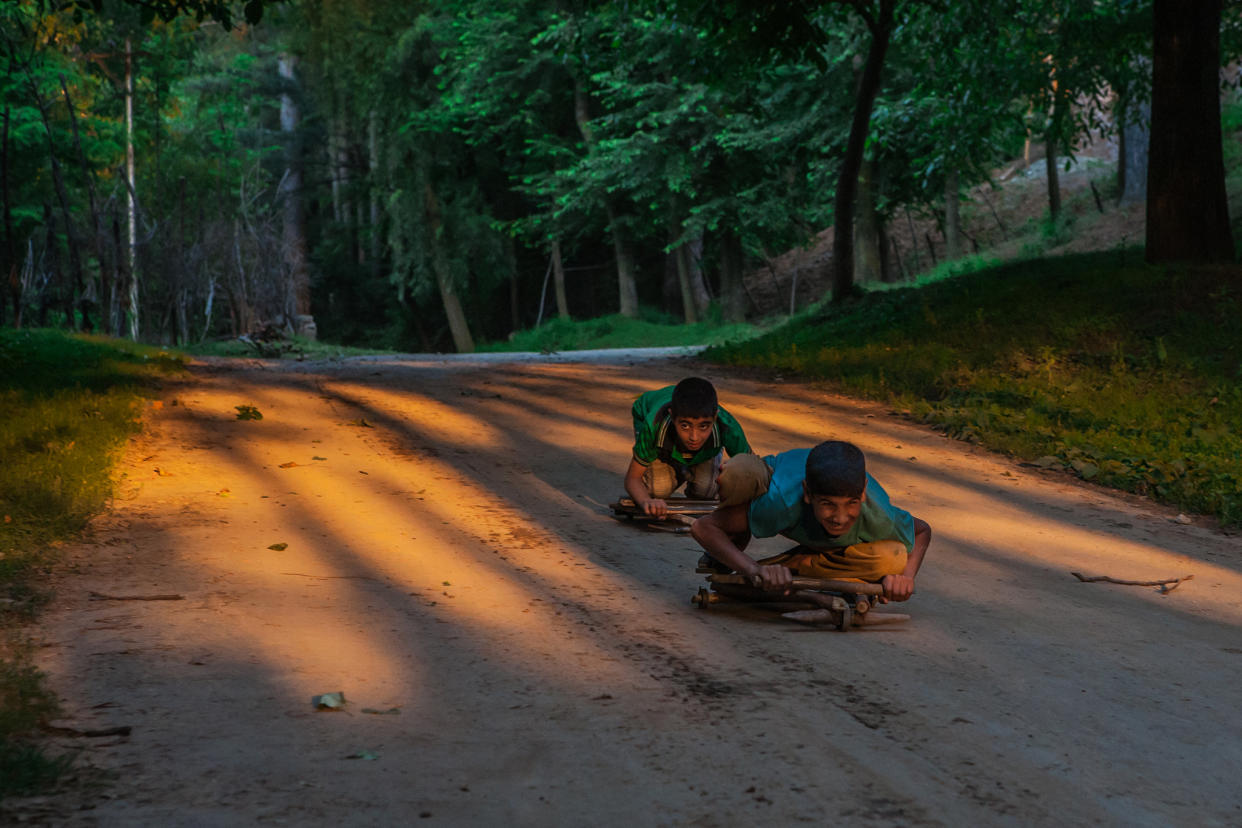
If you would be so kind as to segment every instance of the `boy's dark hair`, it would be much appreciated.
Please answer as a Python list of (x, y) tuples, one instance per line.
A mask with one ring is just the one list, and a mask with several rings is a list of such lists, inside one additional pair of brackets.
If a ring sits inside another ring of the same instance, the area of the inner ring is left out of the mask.
[(851, 443), (840, 441), (826, 441), (813, 448), (807, 458), (805, 478), (808, 494), (835, 497), (859, 497), (863, 494), (866, 484), (865, 458), (861, 450)]
[(712, 383), (705, 379), (694, 377), (682, 379), (675, 387), (671, 398), (670, 411), (672, 418), (684, 417), (701, 418), (716, 416), (718, 403), (716, 391)]

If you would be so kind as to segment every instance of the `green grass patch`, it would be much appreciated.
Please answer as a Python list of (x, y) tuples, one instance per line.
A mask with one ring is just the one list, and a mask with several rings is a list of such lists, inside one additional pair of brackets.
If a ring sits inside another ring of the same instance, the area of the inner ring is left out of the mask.
[(506, 341), (480, 344), (478, 350), (484, 352), (511, 351), (543, 352), (636, 347), (668, 347), (712, 344), (750, 339), (763, 328), (751, 323), (724, 323), (717, 321), (705, 321), (690, 325), (680, 323), (675, 319), (648, 313), (638, 319), (615, 315), (585, 320), (564, 320), (555, 318), (535, 328), (518, 332)]
[(25, 789), (54, 775), (63, 762), (45, 757), (28, 738), (34, 725), (54, 709), (54, 702), (44, 689), (17, 634), (21, 624), (32, 619), (46, 596), (38, 586), (39, 579), (54, 562), (56, 545), (80, 531), (88, 519), (104, 507), (112, 489), (111, 469), (128, 436), (138, 428), (141, 399), (154, 391), (160, 377), (181, 368), (182, 358), (162, 350), (102, 338), (75, 336), (48, 330), (18, 331), (4, 330), (0, 332), (0, 472), (0, 630), (5, 640), (0, 649), (0, 781), (0, 794)]
[(273, 341), (251, 343), (235, 338), (215, 340), (183, 346), (179, 349), (188, 354), (202, 356), (268, 358), (310, 360), (323, 360), (340, 359), (352, 356), (392, 353), (391, 349), (364, 348), (333, 344), (297, 336)]
[(1186, 510), (1214, 515), (1227, 525), (1242, 524), (1242, 281), (1239, 267), (1154, 267), (1143, 264), (1137, 253), (1120, 251), (1005, 264), (929, 285), (870, 294), (842, 308), (829, 306), (749, 342), (709, 349), (705, 357), (729, 364), (755, 366), (829, 380), (846, 392), (891, 403), (955, 436), (1047, 466), (1064, 468), (1086, 479), (1151, 497)]

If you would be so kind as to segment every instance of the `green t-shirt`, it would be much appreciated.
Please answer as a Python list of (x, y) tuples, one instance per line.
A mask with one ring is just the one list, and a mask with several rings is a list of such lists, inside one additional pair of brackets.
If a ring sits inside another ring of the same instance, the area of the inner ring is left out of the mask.
[(914, 535), (913, 517), (907, 512), (892, 505), (885, 490), (868, 473), (864, 499), (859, 518), (847, 533), (831, 537), (815, 518), (813, 510), (803, 499), (803, 485), (809, 449), (798, 449), (763, 458), (773, 472), (768, 491), (750, 503), (748, 511), (750, 533), (756, 537), (770, 537), (780, 534), (806, 547), (817, 550), (837, 549), (854, 544), (885, 540), (897, 540), (903, 543), (909, 552), (913, 549)]
[(685, 453), (678, 439), (672, 421), (670, 408), (674, 385), (643, 393), (635, 400), (632, 410), (635, 438), (633, 456), (642, 466), (650, 465), (656, 458), (671, 465), (694, 466), (712, 459), (724, 449), (730, 456), (751, 451), (742, 428), (730, 413), (718, 405), (716, 420), (711, 437), (698, 451), (691, 455)]

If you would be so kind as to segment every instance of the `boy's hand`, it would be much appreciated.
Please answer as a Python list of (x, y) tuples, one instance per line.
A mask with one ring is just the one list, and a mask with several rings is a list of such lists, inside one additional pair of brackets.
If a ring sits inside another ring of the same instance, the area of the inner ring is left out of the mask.
[(786, 593), (790, 591), (792, 583), (792, 573), (787, 567), (778, 564), (757, 566), (755, 570), (749, 574), (750, 580), (754, 585), (767, 591), (781, 591)]
[(881, 597), (882, 604), (891, 601), (907, 601), (914, 592), (914, 579), (908, 575), (887, 575), (880, 581), (885, 593)]
[(668, 513), (667, 503), (661, 499), (651, 499), (643, 502), (642, 507), (644, 513), (651, 516), (664, 518)]

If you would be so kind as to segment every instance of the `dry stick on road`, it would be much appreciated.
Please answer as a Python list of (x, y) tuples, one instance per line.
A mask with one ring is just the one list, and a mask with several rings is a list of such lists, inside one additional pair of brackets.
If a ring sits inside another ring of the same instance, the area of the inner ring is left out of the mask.
[(1159, 580), (1142, 581), (1118, 579), (1103, 575), (1091, 576), (1086, 576), (1078, 572), (1071, 572), (1072, 575), (1082, 582), (1104, 582), (1125, 585), (1150, 586), (1159, 586), (1161, 594), (1166, 594), (1176, 588), (1184, 581), (1193, 579), (1193, 573), (1181, 577)]
[(179, 594), (162, 594), (142, 596), (141, 595), (129, 596), (115, 596), (92, 591), (89, 597), (94, 600), (135, 601), (161, 601), (184, 600), (184, 596)]

